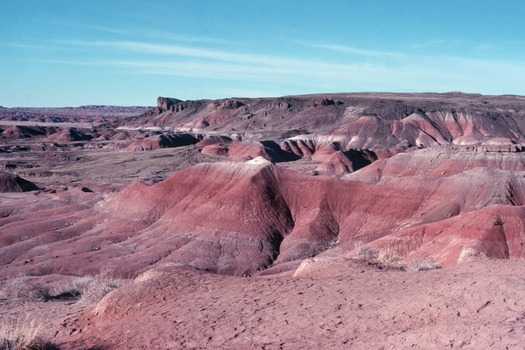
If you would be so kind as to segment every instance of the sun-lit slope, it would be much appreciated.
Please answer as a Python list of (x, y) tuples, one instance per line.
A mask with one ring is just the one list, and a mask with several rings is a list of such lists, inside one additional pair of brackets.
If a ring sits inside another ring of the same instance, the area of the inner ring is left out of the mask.
[(275, 177), (275, 168), (262, 159), (259, 164), (256, 160), (251, 163), (235, 164), (199, 165), (175, 175), (169, 179), (150, 187), (137, 183), (102, 205), (101, 209), (122, 220), (132, 217), (139, 227), (146, 226), (124, 245), (137, 245), (137, 258), (143, 255), (145, 260), (151, 260), (151, 251), (161, 255), (163, 259), (175, 261), (191, 265), (198, 268), (229, 274), (239, 274), (248, 273), (269, 265), (278, 254), (280, 242), (293, 225), (289, 210), (279, 192), (279, 186)]
[[(35, 274), (47, 274), (59, 271), (63, 266), (82, 267), (86, 268), (90, 257), (86, 256), (80, 261), (69, 251), (82, 234), (89, 235), (90, 230), (96, 225), (98, 218), (93, 215), (93, 205), (102, 198), (98, 195), (82, 191), (76, 188), (59, 193), (46, 193), (38, 192), (30, 196), (18, 194), (5, 195), (0, 198), (2, 202), (0, 220), (0, 265), (2, 269), (2, 277), (16, 276), (24, 271), (30, 271)], [(110, 241), (111, 237), (95, 237), (96, 245), (88, 244), (82, 246), (82, 252), (89, 252), (103, 244), (104, 238)], [(83, 272), (83, 268), (79, 268), (79, 273)]]
[[(126, 241), (123, 246), (138, 245), (132, 264), (137, 264), (143, 255), (149, 262), (153, 250), (164, 261), (176, 262), (216, 272), (232, 274), (252, 273), (271, 264), (315, 255), (339, 242), (370, 241), (388, 234), (398, 226), (410, 219), (420, 206), (423, 199), (433, 195), (440, 183), (422, 185), (418, 195), (409, 194), (405, 189), (413, 184), (407, 182), (386, 186), (376, 186), (360, 182), (340, 181), (327, 177), (312, 177), (281, 169), (258, 158), (253, 164), (214, 164), (200, 165), (179, 173), (165, 181), (150, 187), (137, 183), (102, 205), (104, 211), (110, 213), (113, 220), (130, 222), (138, 230), (135, 236)], [(390, 198), (383, 201), (385, 194)]]
[(355, 242), (371, 242), (412, 228), (448, 220), (454, 217), (475, 218), (476, 224), (483, 228), (461, 233), (461, 219), (455, 227), (457, 233), (442, 236), (443, 240), (454, 241), (458, 249), (447, 251), (447, 246), (441, 248), (448, 253), (425, 254), (426, 246), (416, 244), (407, 237), (403, 253), (421, 250), (422, 255), (444, 263), (452, 263), (460, 253), (459, 248), (475, 246), (489, 255), (500, 257), (521, 257), (523, 253), (519, 249), (505, 255), (491, 250), (487, 239), (497, 240), (493, 244), (507, 244), (523, 234), (516, 226), (507, 225), (507, 230), (495, 238), (491, 233), (500, 221), (494, 211), (487, 210), (485, 215), (475, 216), (469, 213), (499, 205), (498, 210), (519, 223), (523, 221), (517, 206), (521, 206), (525, 195), (523, 173), (479, 168), (444, 177), (406, 176), (375, 185), (357, 181), (342, 181), (327, 177), (312, 177), (285, 170), (257, 159), (249, 164), (208, 164), (194, 167), (152, 187), (137, 184), (107, 202), (104, 207), (114, 217), (131, 218), (144, 227), (136, 237), (126, 244), (140, 241), (150, 245), (173, 246), (163, 259), (223, 273), (249, 273), (272, 264), (312, 256), (335, 246), (346, 251), (352, 250)]
[(390, 158), (376, 161), (358, 172), (345, 175), (343, 179), (362, 181), (374, 183), (390, 181), (389, 179), (415, 176), (444, 177), (455, 175), (468, 170), (479, 168), (504, 170), (509, 172), (516, 171), (525, 171), (525, 153), (491, 152), (466, 152), (461, 149), (439, 147), (441, 148), (426, 149), (410, 152), (396, 154)]

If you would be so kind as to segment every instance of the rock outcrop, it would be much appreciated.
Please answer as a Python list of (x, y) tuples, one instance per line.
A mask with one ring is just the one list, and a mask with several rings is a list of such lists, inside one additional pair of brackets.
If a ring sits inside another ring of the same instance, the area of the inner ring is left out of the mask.
[(179, 104), (184, 101), (182, 101), (174, 98), (158, 97), (157, 102), (157, 107), (160, 111), (162, 114), (162, 112), (173, 111), (180, 111), (184, 109), (182, 108), (177, 109), (172, 107), (174, 107), (178, 104)]

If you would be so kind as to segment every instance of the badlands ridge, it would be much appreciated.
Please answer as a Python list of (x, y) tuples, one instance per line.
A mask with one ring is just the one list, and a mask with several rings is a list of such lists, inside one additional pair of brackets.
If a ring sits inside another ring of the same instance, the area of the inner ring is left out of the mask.
[[(254, 285), (277, 278), (288, 294), (295, 278), (318, 278), (359, 271), (365, 260), (375, 277), (377, 270), (442, 268), (439, 272), (429, 271), (428, 276), (462, 269), (473, 260), (490, 265), (491, 259), (507, 259), (519, 264), (525, 257), (525, 96), (487, 96), (457, 93), (437, 94), (384, 94), (362, 93), (188, 101), (159, 97), (155, 108), (82, 107), (91, 113), (71, 108), (71, 117), (51, 110), (0, 108), (0, 270), (0, 279), (7, 281), (22, 275), (39, 279), (68, 280), (75, 276), (94, 275), (109, 267), (114, 278), (157, 280), (162, 291), (170, 289), (166, 281), (185, 275), (190, 279), (215, 281), (220, 286), (234, 276), (252, 277)], [(85, 329), (81, 334), (66, 327), (55, 334), (65, 344), (85, 346), (100, 338), (112, 346), (129, 340), (115, 334), (104, 338), (94, 330), (111, 319), (125, 319), (123, 312), (112, 307), (126, 300), (127, 306), (137, 302), (137, 294), (148, 300), (144, 290), (131, 285), (109, 294), (94, 311), (81, 309), (75, 329)], [(261, 346), (269, 339), (254, 340), (254, 332), (249, 343), (227, 338), (218, 341), (216, 332), (206, 342), (196, 336), (175, 336), (177, 347)], [(291, 347), (313, 347), (313, 342), (301, 343), (291, 335), (281, 334)], [(144, 335), (133, 341), (146, 344), (154, 339)], [(112, 324), (117, 330), (129, 323)], [(384, 274), (409, 274), (395, 270)], [(376, 339), (370, 338), (371, 344), (382, 344)], [(363, 344), (347, 339), (347, 344)]]

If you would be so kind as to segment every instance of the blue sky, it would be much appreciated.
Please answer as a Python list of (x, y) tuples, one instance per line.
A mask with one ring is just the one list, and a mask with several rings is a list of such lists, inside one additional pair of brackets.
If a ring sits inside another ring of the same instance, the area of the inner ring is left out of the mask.
[(492, 94), (525, 94), (525, 2), (506, 0), (392, 0), (388, 1), (232, 0), (115, 1), (81, 0), (0, 0), (0, 106), (73, 106), (89, 104), (134, 105), (154, 105), (157, 96), (169, 96), (184, 99), (273, 96), (327, 92), (385, 91), (390, 92), (435, 92), (458, 91)]

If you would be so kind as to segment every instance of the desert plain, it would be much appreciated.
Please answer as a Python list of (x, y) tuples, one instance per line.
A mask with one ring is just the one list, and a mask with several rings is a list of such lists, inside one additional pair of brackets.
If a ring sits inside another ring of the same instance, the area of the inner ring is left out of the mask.
[(444, 94), (353, 93), (186, 101), (160, 96), (155, 107), (86, 106), (71, 108), (0, 108), (0, 323), (5, 345), (24, 334), (61, 349), (433, 349), (522, 349), (525, 333), (525, 96), (490, 96), (453, 92)]

